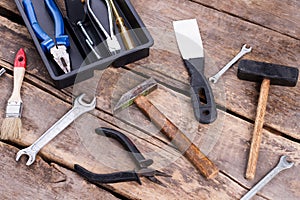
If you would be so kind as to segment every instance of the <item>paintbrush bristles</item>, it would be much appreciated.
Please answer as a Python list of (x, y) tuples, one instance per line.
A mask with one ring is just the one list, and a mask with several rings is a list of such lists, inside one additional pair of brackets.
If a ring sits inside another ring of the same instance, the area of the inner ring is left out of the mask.
[(21, 119), (19, 118), (5, 118), (3, 121), (0, 134), (0, 139), (4, 140), (17, 139), (20, 137), (21, 130), (22, 124)]

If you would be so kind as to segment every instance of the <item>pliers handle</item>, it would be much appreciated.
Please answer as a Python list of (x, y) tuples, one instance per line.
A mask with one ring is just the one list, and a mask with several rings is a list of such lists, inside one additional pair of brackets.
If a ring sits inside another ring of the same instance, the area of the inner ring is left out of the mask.
[(79, 165), (75, 164), (74, 169), (77, 173), (86, 178), (88, 181), (101, 184), (104, 183), (114, 183), (130, 181), (135, 181), (141, 184), (140, 177), (146, 177), (151, 181), (166, 187), (162, 182), (158, 180), (155, 176), (162, 176), (169, 177), (171, 176), (154, 169), (148, 167), (153, 163), (153, 159), (145, 159), (144, 157), (131, 140), (127, 136), (120, 132), (116, 130), (107, 128), (97, 128), (95, 131), (97, 134), (104, 135), (108, 137), (113, 138), (120, 142), (126, 149), (131, 152), (136, 162), (139, 166), (137, 170), (125, 171), (118, 172), (107, 174), (98, 174), (91, 172)]
[(54, 41), (41, 27), (38, 22), (34, 8), (33, 4), (32, 4), (31, 0), (23, 0), (22, 2), (25, 12), (32, 27), (36, 35), (41, 42), (41, 46), (44, 52), (49, 52), (51, 48), (55, 45), (64, 45), (69, 48), (70, 44), (68, 35), (65, 35), (64, 30), (64, 24), (62, 16), (57, 6), (53, 0), (44, 0), (44, 2), (48, 11), (54, 22), (55, 26), (55, 43)]

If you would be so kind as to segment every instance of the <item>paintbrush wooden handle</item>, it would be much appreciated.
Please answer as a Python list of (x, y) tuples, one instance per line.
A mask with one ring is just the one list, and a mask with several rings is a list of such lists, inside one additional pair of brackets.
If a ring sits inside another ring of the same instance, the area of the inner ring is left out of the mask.
[(265, 116), (268, 97), (269, 90), (270, 86), (270, 80), (268, 79), (264, 79), (261, 85), (260, 94), (258, 102), (256, 117), (255, 122), (252, 139), (251, 144), (248, 161), (246, 174), (245, 177), (250, 180), (254, 179), (255, 175), (256, 169), (259, 153), (260, 144), (261, 142), (262, 132), (264, 121), (264, 116)]
[(199, 171), (202, 175), (208, 179), (214, 178), (218, 173), (219, 171), (215, 164), (211, 161), (199, 150), (197, 146), (193, 144), (185, 134), (181, 131), (163, 114), (149, 101), (143, 96), (139, 96), (134, 100), (135, 104), (139, 107), (146, 116), (150, 118), (152, 122), (156, 124), (156, 126), (160, 128), (162, 133), (164, 133), (171, 141), (175, 145), (179, 151), (183, 153), (188, 159)]
[(25, 72), (26, 64), (26, 56), (24, 50), (21, 48), (18, 52), (15, 58), (14, 65), (14, 80), (13, 91), (11, 96), (8, 102), (16, 101), (17, 102), (22, 102), (20, 93), (21, 87), (23, 80)]

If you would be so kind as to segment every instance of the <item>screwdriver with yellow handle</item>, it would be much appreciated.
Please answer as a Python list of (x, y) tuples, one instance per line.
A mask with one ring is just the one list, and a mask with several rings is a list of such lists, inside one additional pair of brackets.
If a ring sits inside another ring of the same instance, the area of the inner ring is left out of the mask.
[(119, 28), (120, 34), (122, 38), (124, 44), (127, 50), (132, 49), (135, 47), (135, 44), (126, 26), (125, 25), (124, 20), (120, 15), (113, 1), (114, 0), (109, 0), (111, 5), (112, 10), (115, 16), (117, 25)]

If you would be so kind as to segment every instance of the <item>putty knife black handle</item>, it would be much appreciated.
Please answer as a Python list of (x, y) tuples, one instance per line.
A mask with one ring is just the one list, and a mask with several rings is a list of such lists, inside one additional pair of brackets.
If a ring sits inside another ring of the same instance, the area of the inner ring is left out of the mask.
[(195, 118), (201, 123), (207, 124), (211, 123), (216, 120), (217, 116), (216, 105), (214, 99), (213, 92), (210, 86), (208, 81), (201, 70), (200, 70), (195, 66), (200, 66), (204, 64), (203, 59), (205, 58), (193, 58), (195, 59), (184, 60), (186, 66), (190, 75), (190, 83), (191, 89), (190, 91)]

